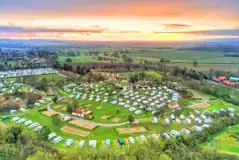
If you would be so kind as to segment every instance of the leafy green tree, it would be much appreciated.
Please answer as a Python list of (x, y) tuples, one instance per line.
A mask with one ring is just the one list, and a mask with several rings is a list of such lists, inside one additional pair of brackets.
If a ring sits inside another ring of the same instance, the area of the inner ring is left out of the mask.
[(9, 160), (13, 159), (13, 158), (17, 151), (16, 148), (12, 147), (14, 146), (6, 145), (0, 145), (0, 159), (3, 160)]
[(65, 61), (65, 63), (71, 63), (72, 61), (72, 59), (71, 58), (67, 58)]
[(57, 103), (58, 98), (56, 96), (52, 99), (54, 103)]
[(60, 115), (58, 114), (54, 114), (56, 115), (52, 115), (51, 118), (54, 125), (59, 126), (61, 119)]
[(22, 131), (23, 130), (19, 127), (12, 127), (9, 131), (7, 137), (7, 143), (12, 144), (17, 142), (19, 136)]
[(128, 121), (130, 122), (131, 125), (135, 120), (135, 118), (131, 115), (129, 115), (128, 117)]
[(48, 135), (51, 133), (49, 128), (45, 126), (43, 126), (43, 127), (40, 131), (36, 132), (37, 137), (39, 140), (43, 140), (44, 141), (48, 139)]
[(72, 111), (76, 109), (76, 104), (74, 103), (69, 103), (67, 106), (67, 111), (68, 113), (72, 113)]
[(30, 133), (24, 132), (23, 131), (19, 137), (21, 144), (25, 145), (26, 144), (33, 138), (28, 134)]

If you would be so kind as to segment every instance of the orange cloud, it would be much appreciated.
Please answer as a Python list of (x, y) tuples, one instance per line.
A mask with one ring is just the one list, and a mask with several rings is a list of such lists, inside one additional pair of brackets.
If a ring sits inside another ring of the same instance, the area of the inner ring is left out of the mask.
[(209, 30), (193, 31), (177, 32), (165, 32), (155, 31), (152, 33), (159, 34), (185, 34), (198, 35), (219, 36), (217, 35), (224, 36), (239, 36), (239, 29), (217, 29), (215, 30)]
[(106, 29), (99, 27), (80, 28), (48, 28), (28, 28), (13, 26), (0, 26), (0, 32), (5, 32), (18, 33), (22, 32), (23, 33), (55, 33), (102, 33), (107, 30), (108, 29)]
[(183, 24), (161, 24), (164, 26), (168, 28), (174, 29), (177, 28), (175, 29), (180, 28), (184, 28), (191, 27), (191, 25)]

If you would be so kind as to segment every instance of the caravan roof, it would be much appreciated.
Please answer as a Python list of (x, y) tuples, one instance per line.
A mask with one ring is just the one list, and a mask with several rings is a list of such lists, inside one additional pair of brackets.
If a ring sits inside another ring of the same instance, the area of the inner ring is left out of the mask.
[(165, 122), (166, 124), (170, 124), (170, 120), (167, 118), (165, 118)]
[(132, 145), (133, 143), (134, 145), (135, 141), (133, 137), (129, 137), (129, 141)]
[(96, 148), (97, 142), (96, 140), (89, 140), (89, 146), (95, 148)]
[(170, 135), (167, 133), (163, 133), (163, 137), (167, 139), (168, 141), (170, 139)]
[(110, 146), (111, 142), (110, 139), (106, 139), (106, 142), (105, 142), (107, 146)]
[(181, 114), (180, 117), (181, 119), (185, 119), (185, 116)]
[(56, 136), (56, 133), (50, 133), (48, 136), (48, 140), (49, 140)]
[(174, 115), (172, 114), (171, 113), (170, 117), (173, 121), (174, 120), (176, 119)]
[(179, 136), (181, 134), (175, 130), (172, 130), (171, 133), (172, 134), (175, 136)]
[(190, 134), (191, 134), (190, 130), (184, 128), (180, 131), (182, 132), (189, 135)]
[(147, 139), (144, 135), (140, 135), (140, 139), (143, 141), (146, 141)]
[(208, 124), (204, 124), (203, 126), (202, 124), (202, 128), (208, 128), (210, 126)]
[(85, 141), (83, 140), (82, 139), (79, 143), (79, 148), (82, 148), (84, 145)]

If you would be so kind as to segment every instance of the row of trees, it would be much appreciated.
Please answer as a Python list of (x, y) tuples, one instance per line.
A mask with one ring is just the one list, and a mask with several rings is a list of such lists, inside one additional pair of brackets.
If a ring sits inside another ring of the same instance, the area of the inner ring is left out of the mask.
[[(0, 57), (1, 61), (0, 66), (0, 70), (13, 69), (33, 68), (43, 67), (47, 67), (52, 66), (52, 65), (58, 58), (58, 54), (55, 52), (47, 50), (39, 50), (21, 51), (16, 51), (8, 50), (6, 51), (0, 51)], [(36, 60), (36, 58), (40, 59), (41, 60)]]
[(225, 53), (224, 56), (227, 57), (239, 57), (239, 53)]
[(225, 86), (216, 85), (212, 85), (212, 84), (195, 80), (190, 79), (192, 80), (188, 80), (184, 81), (184, 85), (190, 87), (191, 89), (198, 90), (203, 92), (214, 96), (220, 98), (224, 99), (224, 100), (234, 104), (237, 105), (239, 105), (239, 92), (238, 92), (234, 89), (229, 88)]
[(206, 73), (209, 79), (212, 79), (213, 77), (226, 76), (228, 78), (232, 76), (239, 76), (239, 67), (237, 73), (233, 73), (229, 71), (225, 71), (215, 70), (211, 69)]
[(61, 51), (60, 50), (59, 55), (67, 57), (72, 57), (81, 56), (81, 52), (79, 51), (71, 50), (67, 50), (69, 51)]
[(32, 136), (27, 132), (24, 131), (21, 127), (17, 126), (10, 127), (9, 125), (6, 125), (0, 122), (0, 151), (0, 159), (3, 160), (24, 160), (28, 158), (26, 157), (33, 156), (38, 152), (36, 151), (42, 151), (46, 152), (50, 154), (54, 154), (57, 153), (57, 150), (51, 147), (47, 142), (48, 136), (50, 132), (49, 128), (45, 127), (45, 126), (38, 132), (33, 136)]

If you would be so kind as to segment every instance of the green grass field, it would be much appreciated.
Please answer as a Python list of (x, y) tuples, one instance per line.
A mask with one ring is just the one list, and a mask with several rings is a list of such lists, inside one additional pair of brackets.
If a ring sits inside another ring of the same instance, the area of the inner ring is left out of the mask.
[[(95, 56), (86, 56), (82, 55), (84, 56), (72, 57), (68, 57), (60, 56), (59, 59), (60, 61), (65, 62), (66, 59), (68, 58), (72, 59), (72, 62), (75, 63), (83, 63), (94, 62), (98, 63), (107, 62), (111, 62), (111, 60), (98, 60), (96, 56), (96, 58), (92, 58)], [(122, 60), (118, 59), (117, 58), (117, 62), (123, 62)], [(103, 56), (102, 54), (101, 56)]]
[(104, 62), (102, 61), (98, 61), (97, 59), (93, 59), (93, 57), (87, 56), (72, 57), (61, 57), (63, 56), (59, 57), (59, 60), (63, 62), (66, 62), (64, 61), (68, 58), (72, 59), (73, 64), (74, 63), (79, 62), (83, 63), (92, 62)]
[(213, 57), (215, 58), (201, 59), (197, 61), (200, 63), (208, 63), (212, 64), (216, 63), (214, 64), (218, 63), (231, 64), (237, 64), (238, 66), (239, 62), (239, 58), (231, 57)]
[(214, 144), (214, 146), (210, 146), (210, 144), (209, 143), (205, 143), (200, 146), (204, 147), (206, 149), (212, 150), (216, 150), (222, 152), (232, 154), (237, 154), (238, 156), (239, 146), (239, 142), (229, 136), (232, 135), (239, 134), (239, 125), (234, 126), (236, 127), (228, 127), (224, 129), (218, 133), (212, 136), (212, 140)]
[[(136, 118), (146, 118), (152, 116), (149, 114), (136, 115), (126, 109), (122, 107), (117, 105), (113, 105), (108, 103), (99, 102), (87, 100), (76, 100), (82, 105), (79, 105), (79, 109), (81, 107), (91, 109), (89, 110), (93, 111), (93, 116), (96, 117), (92, 120), (96, 122), (109, 124), (114, 123), (127, 122), (128, 120), (128, 115), (132, 115)], [(64, 102), (66, 103), (62, 103), (56, 104), (52, 107), (58, 112), (64, 113), (67, 114), (66, 107), (69, 102)], [(111, 116), (109, 119), (105, 119), (101, 118), (105, 115)], [(120, 120), (117, 122), (111, 121), (115, 118), (119, 118)], [(90, 105), (93, 105), (89, 107), (86, 106), (90, 104)], [(58, 109), (58, 106), (62, 106), (60, 107)], [(103, 107), (99, 109), (98, 107)], [(116, 111), (118, 110), (119, 112)]]
[(204, 71), (209, 72), (210, 69), (217, 70), (228, 71), (232, 72), (236, 74), (238, 71), (239, 64), (203, 64), (199, 63), (197, 67), (194, 67), (192, 63), (169, 63), (166, 65), (171, 66), (175, 66), (190, 68), (195, 69), (193, 70)]
[(195, 51), (178, 50), (174, 49), (159, 49), (155, 51), (140, 51), (132, 53), (131, 54), (131, 55), (139, 57), (145, 57), (161, 59), (160, 58), (168, 59), (172, 61), (189, 61), (205, 59), (220, 57), (224, 56), (223, 55), (223, 53), (217, 52), (213, 52)]

